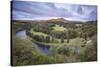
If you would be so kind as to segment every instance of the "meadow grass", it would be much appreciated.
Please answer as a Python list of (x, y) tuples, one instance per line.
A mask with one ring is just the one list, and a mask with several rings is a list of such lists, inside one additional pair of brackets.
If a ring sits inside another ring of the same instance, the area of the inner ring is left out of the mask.
[(53, 28), (55, 31), (63, 31), (68, 30), (64, 27), (56, 24)]

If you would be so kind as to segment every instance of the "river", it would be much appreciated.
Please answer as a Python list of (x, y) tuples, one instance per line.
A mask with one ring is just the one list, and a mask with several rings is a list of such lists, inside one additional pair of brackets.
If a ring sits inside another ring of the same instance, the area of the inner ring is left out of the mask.
[(27, 38), (26, 31), (27, 30), (24, 30), (17, 32), (16, 36), (21, 39), (26, 39)]

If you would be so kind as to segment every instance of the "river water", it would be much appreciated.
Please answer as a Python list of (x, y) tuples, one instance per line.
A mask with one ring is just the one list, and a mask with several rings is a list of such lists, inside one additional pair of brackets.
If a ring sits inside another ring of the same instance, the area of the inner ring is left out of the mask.
[(17, 32), (16, 36), (19, 38), (24, 39), (28, 38), (27, 37), (26, 32), (26, 30), (22, 30), (22, 31)]

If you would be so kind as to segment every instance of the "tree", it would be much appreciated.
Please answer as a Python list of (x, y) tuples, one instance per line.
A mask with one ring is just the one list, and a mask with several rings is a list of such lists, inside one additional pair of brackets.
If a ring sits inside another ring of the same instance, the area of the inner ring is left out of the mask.
[(67, 39), (67, 43), (69, 43), (70, 39)]
[(70, 36), (71, 31), (69, 30), (68, 29), (67, 36), (67, 43), (69, 43), (70, 38), (71, 34)]
[(64, 43), (64, 38), (62, 36), (61, 41), (61, 43)]
[(88, 33), (86, 31), (84, 34), (84, 38), (86, 41), (88, 37)]
[(52, 37), (52, 42), (54, 42), (54, 37)]
[(50, 36), (46, 36), (46, 38), (45, 39), (48, 44), (50, 41)]

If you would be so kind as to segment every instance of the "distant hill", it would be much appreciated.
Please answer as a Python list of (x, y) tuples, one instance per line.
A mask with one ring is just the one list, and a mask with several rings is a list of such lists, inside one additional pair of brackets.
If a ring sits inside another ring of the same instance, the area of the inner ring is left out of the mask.
[(63, 18), (55, 18), (57, 19), (53, 19), (43, 20), (12, 20), (12, 22), (21, 22), (25, 23), (23, 22), (30, 23), (34, 23), (32, 22), (39, 23), (48, 23), (46, 22), (53, 23), (93, 23), (97, 22), (97, 20), (95, 21), (85, 21), (87, 22), (79, 21), (75, 21), (67, 20)]

